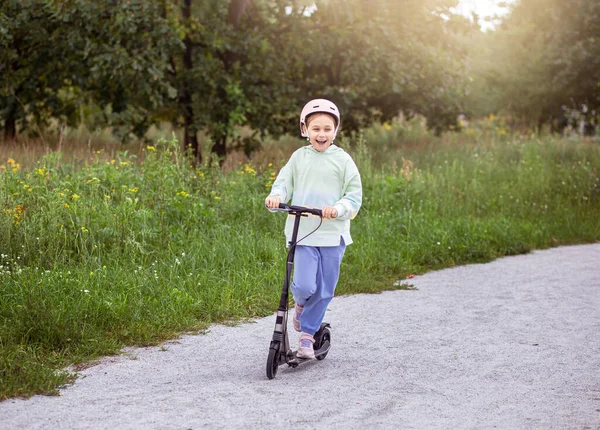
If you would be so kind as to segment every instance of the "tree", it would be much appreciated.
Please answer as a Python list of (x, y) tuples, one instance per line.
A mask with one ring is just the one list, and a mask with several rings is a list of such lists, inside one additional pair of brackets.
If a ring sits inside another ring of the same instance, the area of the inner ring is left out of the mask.
[(307, 47), (304, 51), (304, 83), (308, 97), (324, 96), (336, 101), (344, 113), (344, 129), (355, 130), (376, 121), (387, 121), (403, 111), (408, 114), (420, 113), (427, 117), (429, 126), (439, 132), (455, 123), (460, 112), (466, 86), (464, 71), (466, 52), (456, 41), (456, 37), (464, 28), (466, 21), (457, 19), (448, 9), (456, 2), (440, 0), (405, 0), (400, 7), (396, 0), (346, 0), (342, 9), (337, 1), (323, 1), (316, 2), (317, 10), (305, 24), (303, 45)]
[(564, 122), (565, 111), (571, 109), (581, 110), (589, 120), (600, 108), (600, 5), (596, 0), (576, 0), (569, 2), (554, 0), (521, 0), (512, 7), (511, 12), (502, 22), (497, 30), (485, 36), (484, 46), (479, 57), (479, 68), (476, 72), (476, 84), (483, 97), (488, 97), (492, 102), (487, 104), (486, 110), (507, 113), (513, 118), (513, 122), (524, 126), (551, 123), (555, 126)]
[(178, 48), (179, 42), (162, 16), (158, 3), (138, 0), (116, 0), (101, 2), (86, 0), (1, 0), (0, 54), (1, 98), (3, 109), (0, 114), (4, 121), (5, 135), (9, 138), (15, 138), (18, 121), (25, 130), (30, 119), (42, 124), (52, 117), (73, 125), (80, 121), (79, 106), (91, 105), (93, 114), (85, 119), (93, 127), (111, 126), (122, 140), (131, 134), (142, 136), (149, 125), (155, 121), (154, 114), (167, 99), (176, 95), (176, 91), (164, 77), (169, 65), (169, 53)]
[(60, 96), (60, 90), (69, 84), (64, 81), (69, 78), (66, 70), (76, 65), (71, 62), (69, 58), (63, 59), (63, 42), (56, 36), (60, 30), (60, 23), (53, 14), (52, 8), (46, 1), (36, 0), (17, 1), (13, 0), (0, 0), (0, 118), (4, 124), (4, 138), (11, 140), (15, 138), (18, 132), (18, 123), (22, 123), (21, 128), (26, 128), (30, 120), (41, 122), (52, 116), (71, 118), (73, 113), (73, 107), (63, 102)]
[[(186, 146), (191, 146), (197, 160), (201, 158), (197, 140), (193, 140), (197, 131), (205, 130), (214, 142), (212, 150), (222, 161), (231, 147), (242, 148), (249, 154), (259, 143), (257, 136), (268, 132), (278, 134), (286, 129), (282, 125), (291, 106), (297, 107), (296, 98), (297, 89), (292, 80), (289, 65), (293, 55), (286, 56), (290, 49), (287, 36), (297, 23), (297, 14), (285, 13), (285, 2), (266, 0), (236, 0), (225, 2), (216, 0), (201, 2), (184, 0), (178, 20), (185, 48), (182, 55), (176, 54), (172, 56), (174, 86), (179, 89), (180, 96), (177, 105), (171, 110), (173, 122), (184, 127), (186, 134)], [(239, 134), (239, 127), (247, 125), (254, 130), (253, 137), (242, 139)]]
[[(344, 129), (355, 130), (376, 121), (386, 121), (401, 112), (425, 114), (431, 127), (439, 132), (455, 122), (464, 98), (466, 53), (456, 37), (465, 30), (465, 20), (456, 19), (448, 10), (457, 0), (403, 0), (401, 7), (396, 0), (322, 0), (315, 3), (311, 0), (149, 0), (23, 0), (0, 0), (3, 5), (2, 23), (10, 24), (0, 33), (6, 74), (2, 74), (5, 129), (10, 130), (18, 120), (24, 128), (28, 118), (57, 118), (66, 123), (77, 123), (81, 105), (89, 108), (84, 120), (91, 127), (111, 126), (123, 140), (130, 134), (141, 136), (151, 123), (167, 119), (185, 128), (185, 143), (200, 160), (197, 132), (203, 129), (214, 141), (213, 151), (222, 159), (231, 148), (242, 148), (249, 154), (259, 143), (259, 137), (267, 133), (274, 135), (295, 130), (299, 107), (312, 97), (327, 97), (338, 103), (344, 114)], [(247, 125), (253, 132), (252, 136), (242, 139), (238, 130)], [(37, 33), (27, 32), (35, 16)]]
[(89, 98), (98, 113), (93, 122), (94, 127), (110, 126), (121, 140), (126, 140), (130, 134), (141, 138), (150, 125), (158, 121), (156, 114), (168, 101), (176, 98), (177, 90), (166, 77), (170, 69), (169, 60), (171, 53), (182, 48), (181, 42), (164, 15), (163, 5), (157, 1), (131, 0), (113, 0), (101, 2), (86, 0), (63, 0), (56, 3), (56, 15), (60, 18), (62, 27), (67, 28), (65, 36), (71, 44), (74, 55), (81, 58), (82, 66), (85, 70), (77, 80), (77, 84)]
[[(214, 142), (212, 149), (222, 160), (231, 148), (243, 148), (248, 154), (260, 144), (259, 137), (267, 133), (277, 135), (296, 130), (299, 107), (311, 97), (329, 97), (340, 105), (344, 113), (344, 129), (355, 130), (376, 121), (386, 121), (402, 112), (426, 114), (430, 125), (438, 132), (455, 123), (465, 92), (464, 68), (466, 51), (455, 43), (457, 34), (464, 30), (466, 20), (459, 21), (448, 11), (455, 1), (437, 0), (405, 0), (401, 9), (393, 0), (346, 0), (342, 9), (337, 1), (320, 1), (312, 8), (313, 1), (273, 0), (234, 0), (227, 2), (213, 0), (201, 2), (184, 1), (181, 17), (186, 49), (184, 55), (173, 59), (175, 80), (180, 96), (173, 120), (191, 132), (185, 136), (193, 136), (197, 130), (205, 130)], [(254, 135), (241, 139), (238, 129), (248, 125)], [(186, 140), (198, 158), (197, 142)]]

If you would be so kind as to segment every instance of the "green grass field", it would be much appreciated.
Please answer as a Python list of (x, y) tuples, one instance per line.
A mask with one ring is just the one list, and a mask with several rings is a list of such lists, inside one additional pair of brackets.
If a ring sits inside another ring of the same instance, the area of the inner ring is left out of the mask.
[[(193, 169), (175, 141), (162, 140), (146, 147), (139, 156), (122, 152), (113, 154), (91, 151), (86, 159), (67, 159), (64, 153), (51, 151), (27, 165), (5, 155), (0, 162), (0, 399), (43, 393), (52, 394), (75, 377), (63, 368), (119, 351), (125, 345), (152, 345), (183, 332), (201, 330), (211, 323), (268, 315), (277, 308), (286, 251), (283, 234), (284, 216), (264, 210), (264, 199), (281, 164), (302, 141), (291, 139), (269, 143), (251, 162), (229, 162), (227, 170), (203, 165)], [(596, 142), (519, 136), (480, 127), (437, 139), (416, 128), (393, 124), (367, 130), (362, 137), (341, 141), (361, 168), (365, 204), (351, 227), (355, 244), (347, 249), (337, 294), (393, 290), (395, 281), (411, 274), (559, 245), (599, 241), (600, 237), (600, 145)], [(265, 332), (265, 349), (271, 334)]]

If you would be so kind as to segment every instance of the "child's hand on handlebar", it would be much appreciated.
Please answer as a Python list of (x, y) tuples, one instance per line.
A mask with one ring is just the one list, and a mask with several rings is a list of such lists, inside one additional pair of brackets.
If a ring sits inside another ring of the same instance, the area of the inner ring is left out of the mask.
[(336, 208), (332, 206), (324, 206), (322, 209), (322, 215), (324, 219), (332, 219), (337, 217), (338, 213)]
[(270, 209), (277, 209), (279, 206), (280, 202), (280, 198), (276, 197), (267, 197), (265, 201), (265, 205)]

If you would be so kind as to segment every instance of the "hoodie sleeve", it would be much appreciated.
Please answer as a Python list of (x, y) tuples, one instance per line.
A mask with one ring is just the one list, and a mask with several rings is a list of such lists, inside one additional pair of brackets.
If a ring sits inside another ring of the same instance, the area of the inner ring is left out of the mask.
[(282, 203), (285, 203), (292, 199), (294, 189), (293, 176), (293, 164), (295, 158), (293, 154), (284, 167), (280, 171), (277, 176), (274, 182), (270, 192), (269, 197), (278, 197)]
[(350, 220), (355, 218), (362, 204), (362, 185), (359, 171), (353, 160), (350, 157), (345, 166), (343, 190), (342, 192), (343, 197), (335, 203), (334, 207), (337, 209), (338, 213), (337, 219), (342, 220)]

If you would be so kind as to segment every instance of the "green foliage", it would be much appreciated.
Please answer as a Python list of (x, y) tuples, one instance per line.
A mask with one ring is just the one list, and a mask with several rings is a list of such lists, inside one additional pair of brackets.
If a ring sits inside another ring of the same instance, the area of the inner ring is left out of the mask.
[[(352, 134), (362, 127), (391, 120), (401, 112), (404, 116), (423, 115), (435, 133), (458, 127), (457, 115), (484, 116), (494, 113), (508, 115), (511, 125), (529, 129), (550, 122), (555, 130), (564, 127), (570, 112), (579, 111), (577, 120), (597, 125), (600, 106), (600, 4), (594, 0), (518, 0), (494, 32), (481, 33), (476, 25), (450, 11), (456, 0), (397, 0), (324, 0), (316, 1), (266, 0), (205, 1), (191, 0), (126, 0), (104, 1), (78, 0), (0, 0), (0, 123), (8, 140), (25, 131), (38, 135), (51, 124), (74, 126), (84, 124), (90, 129), (111, 127), (118, 140), (144, 136), (149, 126), (163, 120), (185, 128), (186, 146), (191, 145), (199, 162), (198, 132), (204, 131), (214, 144), (213, 149), (222, 160), (231, 149), (242, 149), (248, 154), (257, 149), (265, 135), (278, 136), (296, 129), (298, 109), (312, 97), (328, 97), (339, 105), (343, 114), (343, 129)], [(242, 127), (252, 129), (251, 135), (240, 135)]]
[[(181, 95), (189, 93), (189, 97), (178, 100), (178, 109), (172, 110), (176, 115), (172, 120), (188, 127), (193, 131), (205, 130), (220, 148), (220, 155), (224, 155), (227, 142), (233, 147), (245, 146), (249, 153), (256, 145), (255, 137), (243, 141), (238, 133), (239, 126), (250, 125), (258, 133), (283, 134), (286, 123), (281, 121), (292, 109), (297, 110), (295, 97), (297, 89), (292, 86), (290, 64), (286, 60), (286, 53), (292, 50), (286, 43), (286, 34), (279, 38), (276, 33), (281, 21), (281, 11), (270, 2), (255, 2), (250, 10), (244, 12), (244, 18), (238, 23), (229, 22), (230, 6), (227, 2), (211, 1), (203, 3), (191, 2), (191, 18), (179, 17), (179, 24), (184, 30), (186, 53), (173, 59), (176, 66), (175, 85)], [(291, 16), (288, 20), (293, 25), (297, 25)], [(186, 118), (191, 111), (194, 116)]]
[(400, 8), (396, 1), (383, 0), (371, 1), (353, 0), (344, 2), (344, 9), (336, 1), (319, 1), (315, 12), (305, 22), (298, 37), (304, 47), (302, 59), (304, 66), (304, 92), (310, 97), (328, 97), (338, 103), (343, 113), (344, 128), (353, 131), (378, 121), (387, 121), (403, 112), (409, 115), (420, 113), (428, 119), (428, 125), (438, 133), (456, 123), (466, 85), (464, 70), (466, 52), (456, 42), (456, 36), (469, 27), (466, 22), (452, 15), (448, 8), (455, 2), (442, 0), (422, 1), (404, 1)]
[[(121, 141), (132, 135), (142, 136), (150, 125), (163, 119), (185, 127), (189, 137), (203, 129), (212, 139), (220, 157), (229, 149), (242, 147), (248, 154), (259, 146), (258, 134), (277, 136), (295, 129), (299, 107), (311, 97), (329, 97), (339, 104), (344, 114), (344, 126), (348, 131), (396, 116), (400, 111), (427, 116), (429, 126), (439, 132), (455, 124), (457, 114), (461, 111), (466, 81), (464, 70), (466, 51), (456, 43), (456, 36), (467, 29), (466, 21), (450, 14), (451, 0), (405, 0), (401, 9), (394, 0), (346, 1), (342, 9), (336, 1), (317, 1), (315, 11), (310, 2), (265, 0), (249, 1), (129, 0), (106, 1), (74, 0), (53, 1), (45, 0), (2, 0), (0, 17), (1, 77), (0, 101), (5, 108), (0, 111), (7, 137), (13, 137), (17, 127), (24, 131), (32, 120), (39, 132), (52, 118), (71, 126), (83, 123), (91, 129), (110, 126)], [(256, 132), (242, 140), (239, 127), (248, 126)]]
[(181, 49), (181, 44), (166, 18), (164, 9), (159, 1), (121, 0), (110, 3), (82, 0), (58, 1), (55, 13), (62, 27), (68, 29), (63, 37), (69, 39), (70, 51), (81, 58), (81, 68), (77, 83), (91, 102), (92, 116), (85, 121), (92, 128), (100, 128), (110, 125), (119, 139), (124, 141), (131, 135), (142, 137), (149, 126), (157, 120), (156, 113), (167, 101), (175, 98), (176, 90), (166, 78), (171, 69), (169, 59), (173, 52)]
[[(58, 152), (46, 155), (32, 168), (24, 168), (14, 159), (0, 161), (0, 331), (0, 392), (3, 397), (56, 392), (57, 386), (73, 378), (59, 369), (117, 351), (126, 344), (154, 344), (184, 331), (199, 330), (214, 322), (271, 314), (277, 305), (285, 259), (285, 246), (282, 230), (283, 217), (264, 210), (264, 199), (277, 172), (272, 165), (239, 164), (227, 174), (217, 167), (192, 167), (176, 141), (162, 141), (147, 146), (143, 160), (124, 152), (111, 159), (98, 152), (89, 162), (65, 163)], [(600, 175), (600, 152), (597, 146), (551, 139), (526, 139), (503, 132), (500, 124), (492, 117), (482, 124), (471, 124), (465, 133), (433, 139), (417, 121), (393, 122), (366, 130), (350, 150), (362, 172), (365, 202), (351, 229), (355, 243), (346, 252), (338, 293), (374, 292), (394, 288), (394, 282), (410, 274), (563, 244), (600, 240)], [(282, 142), (271, 142), (268, 149), (280, 153)]]
[(45, 0), (1, 0), (0, 6), (0, 120), (4, 121), (7, 138), (16, 133), (17, 123), (25, 130), (31, 120), (39, 127), (46, 125), (51, 118), (73, 126), (83, 121), (91, 128), (111, 125), (119, 138), (125, 139), (131, 134), (141, 137), (155, 118), (156, 112), (176, 91), (164, 77), (169, 68), (169, 54), (180, 47), (178, 41), (164, 18), (160, 3), (134, 0), (121, 0), (109, 3), (84, 0), (51, 1)]
[(60, 24), (54, 15), (51, 5), (47, 1), (39, 0), (18, 1), (14, 0), (1, 0), (0, 5), (0, 119), (5, 122), (5, 135), (12, 138), (16, 132), (16, 121), (22, 122), (22, 129), (32, 120), (39, 122), (47, 120), (51, 116), (69, 118), (73, 116), (74, 108), (60, 98), (60, 90), (67, 86), (64, 80), (70, 77), (66, 72), (74, 65), (69, 57), (63, 58), (65, 43), (60, 37)]
[(555, 128), (563, 126), (567, 111), (572, 109), (580, 111), (589, 122), (596, 123), (600, 103), (600, 4), (594, 0), (577, 0), (572, 2), (540, 0), (519, 0), (495, 32), (475, 36), (474, 66), (475, 82), (471, 106), (475, 114), (488, 114), (494, 112), (503, 112), (511, 115), (515, 124), (534, 125), (551, 122)]

